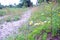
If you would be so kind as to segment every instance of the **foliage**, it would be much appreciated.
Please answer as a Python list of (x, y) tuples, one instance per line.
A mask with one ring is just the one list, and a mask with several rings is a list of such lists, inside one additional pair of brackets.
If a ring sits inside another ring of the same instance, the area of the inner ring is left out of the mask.
[(10, 36), (9, 37), (4, 39), (5, 40), (14, 40), (14, 37)]
[(2, 10), (0, 10), (0, 16), (2, 16), (6, 15), (6, 12)]
[(2, 6), (0, 2), (0, 9), (4, 8), (3, 7), (3, 4)]
[(16, 21), (20, 19), (20, 16), (16, 15), (15, 17), (14, 15), (13, 21)]
[[(28, 38), (29, 40), (34, 39), (35, 40), (34, 36), (38, 35), (36, 34), (41, 34), (42, 30), (46, 30), (47, 27), (48, 29), (49, 24), (46, 24), (42, 26), (39, 26), (32, 31), (28, 36)], [(42, 33), (42, 35), (43, 35), (43, 34)]]
[(32, 6), (32, 2), (29, 0), (20, 0), (23, 5), (23, 6), (28, 7)]
[(46, 40), (47, 36), (47, 33), (43, 33), (42, 38), (42, 40)]
[(60, 0), (56, 0), (58, 1), (59, 4), (60, 2)]
[(24, 35), (22, 34), (15, 34), (17, 35), (12, 36), (14, 35), (10, 35), (6, 38), (3, 39), (6, 40), (24, 40)]
[[(30, 22), (27, 25), (23, 25), (23, 27), (19, 29), (20, 32), (23, 31), (24, 34), (19, 34), (16, 36), (15, 40), (35, 40), (35, 37), (36, 35), (41, 34), (42, 35), (42, 40), (46, 40), (47, 37), (47, 34), (48, 32), (52, 32), (52, 36), (54, 36), (57, 35), (57, 29), (60, 28), (60, 6), (55, 8), (51, 2), (50, 4), (44, 4), (44, 7), (42, 8), (40, 6), (38, 10), (35, 11), (34, 13), (33, 12), (31, 18), (29, 19)], [(20, 18), (17, 16), (14, 17), (14, 20), (18, 20)], [(9, 16), (8, 21), (10, 21), (11, 19)], [(12, 40), (13, 38), (9, 37), (10, 40)], [(43, 34), (42, 34), (42, 31), (44, 30)], [(24, 34), (28, 36), (24, 36)], [(28, 38), (26, 39), (26, 37)], [(51, 30), (51, 29), (53, 29)], [(43, 6), (43, 5), (42, 6)], [(32, 21), (31, 21), (32, 20)], [(41, 25), (42, 24), (42, 25)], [(28, 31), (28, 32), (27, 31)], [(27, 32), (27, 33), (26, 32)], [(25, 33), (26, 33), (26, 34)], [(10, 38), (11, 38), (11, 39)]]
[[(44, 30), (45, 30), (46, 33), (51, 32), (52, 32), (52, 36), (56, 36), (57, 35), (57, 31), (59, 27), (60, 23), (59, 24), (60, 20), (59, 22), (60, 18), (59, 14), (60, 16), (60, 10), (59, 12), (60, 8), (60, 6), (55, 8), (54, 7), (52, 3), (46, 5), (45, 3), (44, 8), (41, 8), (44, 10), (38, 10), (38, 12), (36, 11), (37, 12), (33, 12), (35, 13), (31, 15), (34, 15), (29, 19), (32, 20), (35, 22), (37, 22), (44, 21), (42, 22), (47, 21), (47, 23), (41, 26), (41, 25), (35, 27), (35, 28), (28, 36), (29, 40), (35, 40), (35, 37), (36, 35), (41, 33), (43, 29)], [(41, 34), (43, 35), (42, 39), (45, 40), (46, 40), (46, 38), (47, 34)], [(51, 29), (52, 29), (52, 30), (51, 31)]]
[(23, 4), (21, 3), (20, 2), (17, 6), (18, 8), (22, 8)]
[(44, 1), (42, 0), (38, 0), (38, 3), (42, 3)]
[(59, 25), (60, 25), (59, 21), (60, 23), (59, 19), (60, 21), (60, 15), (59, 17), (60, 12), (59, 14), (60, 10), (59, 12), (60, 8), (60, 7), (57, 7), (55, 11), (54, 9), (53, 13), (55, 13), (53, 16), (53, 20), (52, 18), (53, 24), (53, 28), (52, 26), (53, 29), (52, 30), (53, 36), (57, 34), (57, 31), (59, 27), (60, 29)]
[[(1, 20), (0, 18), (0, 23), (4, 23), (6, 20), (8, 22), (15, 21), (19, 20), (21, 16), (23, 13), (24, 12), (29, 9), (27, 8), (4, 8), (6, 9), (2, 9), (0, 10), (0, 14)], [(3, 17), (3, 18), (2, 19), (2, 17)]]
[(12, 19), (12, 17), (7, 17), (6, 20), (7, 22), (16, 21), (20, 19), (20, 16), (15, 15)]
[(24, 35), (22, 33), (21, 35), (17, 35), (15, 39), (16, 40), (24, 40)]
[(9, 17), (5, 20), (8, 22), (12, 21), (11, 20), (11, 17)]

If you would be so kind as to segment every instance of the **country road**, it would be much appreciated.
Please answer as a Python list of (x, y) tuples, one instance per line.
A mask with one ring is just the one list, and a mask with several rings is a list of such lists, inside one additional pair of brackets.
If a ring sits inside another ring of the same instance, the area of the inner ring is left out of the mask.
[(22, 24), (26, 23), (31, 15), (32, 11), (32, 8), (27, 11), (25, 11), (21, 17), (21, 19), (17, 21), (10, 22), (6, 22), (2, 24), (0, 24), (0, 40), (2, 40), (10, 35), (17, 34), (18, 33), (18, 29), (22, 27)]

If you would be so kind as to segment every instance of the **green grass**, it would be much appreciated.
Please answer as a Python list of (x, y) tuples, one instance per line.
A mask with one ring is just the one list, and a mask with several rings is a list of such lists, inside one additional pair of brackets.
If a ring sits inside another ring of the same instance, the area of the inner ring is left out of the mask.
[(42, 40), (46, 40), (47, 38), (47, 33), (43, 33), (42, 38)]
[(4, 21), (9, 22), (13, 21), (17, 21), (20, 20), (20, 16), (19, 15), (15, 15), (13, 16), (9, 16), (0, 20), (0, 24), (2, 20), (3, 22), (1, 23), (4, 23)]
[(17, 35), (15, 39), (16, 40), (26, 40), (23, 38), (25, 38), (23, 34), (19, 35)]
[[(18, 15), (27, 10), (29, 8), (4, 8), (6, 9), (1, 9), (0, 12), (5, 13), (7, 14), (5, 15)], [(4, 10), (5, 10), (5, 11), (4, 12)]]
[(29, 8), (3, 8), (5, 9), (1, 9), (0, 12), (0, 16), (11, 15), (21, 15), (22, 13), (28, 9)]
[(6, 15), (6, 12), (4, 10), (0, 10), (0, 16), (2, 16)]
[(9, 22), (14, 21), (18, 21), (23, 13), (24, 12), (29, 9), (27, 8), (3, 8), (5, 9), (1, 9), (0, 12), (0, 17), (7, 16), (7, 17), (2, 18), (4, 19), (0, 19), (1, 22), (2, 20), (5, 21)]

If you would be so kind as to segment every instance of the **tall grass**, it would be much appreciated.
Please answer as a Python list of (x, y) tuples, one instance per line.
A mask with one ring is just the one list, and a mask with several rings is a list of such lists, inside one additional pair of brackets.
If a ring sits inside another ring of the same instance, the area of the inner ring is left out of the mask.
[(18, 21), (23, 13), (24, 12), (29, 9), (27, 8), (3, 8), (5, 9), (1, 9), (0, 12), (0, 17), (3, 17), (3, 19), (0, 19), (1, 22), (2, 20), (5, 21), (9, 22), (14, 21)]
[(4, 10), (0, 10), (0, 16), (2, 16), (6, 15), (6, 12)]

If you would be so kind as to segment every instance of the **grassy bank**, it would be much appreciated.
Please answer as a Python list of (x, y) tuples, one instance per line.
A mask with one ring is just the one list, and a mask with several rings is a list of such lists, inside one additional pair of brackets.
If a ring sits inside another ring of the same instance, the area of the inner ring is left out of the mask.
[(19, 20), (21, 16), (23, 13), (24, 12), (29, 9), (27, 8), (3, 8), (5, 9), (0, 9), (0, 23), (7, 21), (8, 22), (15, 21)]

